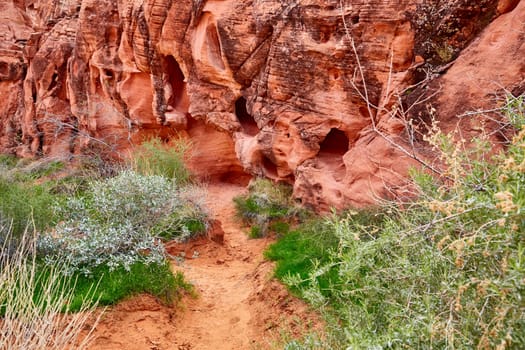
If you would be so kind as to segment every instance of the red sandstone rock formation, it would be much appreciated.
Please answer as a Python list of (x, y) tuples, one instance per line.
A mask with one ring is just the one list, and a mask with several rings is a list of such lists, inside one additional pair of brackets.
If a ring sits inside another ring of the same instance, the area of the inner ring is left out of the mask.
[[(410, 157), (412, 150), (406, 136), (405, 117), (425, 118), (423, 111), (432, 103), (445, 129), (455, 125), (458, 113), (494, 105), (486, 96), (506, 90), (524, 93), (525, 58), (525, 1), (513, 0), (400, 0), (289, 0), (191, 0), (3, 0), (0, 9), (0, 151), (27, 156), (69, 155), (91, 151), (122, 152), (146, 137), (155, 135), (167, 140), (176, 137), (190, 137), (194, 153), (190, 167), (206, 178), (237, 178), (247, 173), (293, 183), (295, 197), (320, 209), (368, 204), (378, 198), (402, 195), (407, 168), (418, 163)], [(410, 107), (421, 96), (426, 102), (402, 114), (399, 106)], [(409, 96), (406, 89), (416, 83), (420, 83)], [(403, 92), (400, 105), (397, 93)]]

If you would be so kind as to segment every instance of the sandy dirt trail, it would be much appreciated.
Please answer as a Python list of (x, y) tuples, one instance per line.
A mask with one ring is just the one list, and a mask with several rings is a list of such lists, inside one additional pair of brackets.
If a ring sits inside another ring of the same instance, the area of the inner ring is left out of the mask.
[(168, 245), (167, 249), (172, 255), (185, 256), (182, 262), (173, 262), (174, 270), (182, 271), (187, 279), (196, 287), (197, 298), (186, 297), (178, 306), (170, 307), (162, 305), (150, 296), (138, 296), (125, 301), (107, 312), (95, 333), (95, 340), (89, 349), (168, 349), (191, 350), (250, 349), (269, 349), (279, 333), (283, 329), (295, 336), (311, 326), (318, 328), (319, 323), (315, 315), (311, 314), (304, 303), (290, 296), (283, 286), (271, 278), (273, 264), (264, 260), (263, 252), (272, 239), (249, 239), (235, 216), (235, 211), (232, 198), (245, 192), (243, 187), (234, 184), (220, 183), (209, 185), (207, 202), (213, 218), (220, 220), (225, 233), (223, 246), (205, 238), (183, 245)]

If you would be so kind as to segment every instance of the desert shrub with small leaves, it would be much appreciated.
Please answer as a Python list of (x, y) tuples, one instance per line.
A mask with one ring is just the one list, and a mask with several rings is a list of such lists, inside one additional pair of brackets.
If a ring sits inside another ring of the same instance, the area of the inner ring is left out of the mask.
[(187, 235), (191, 230), (191, 218), (205, 224), (206, 216), (197, 204), (188, 200), (174, 182), (161, 176), (147, 176), (138, 174), (130, 170), (125, 170), (115, 177), (93, 182), (85, 195), (69, 199), (65, 205), (59, 209), (64, 219), (52, 231), (42, 235), (39, 241), (39, 250), (49, 264), (66, 261), (72, 272), (79, 271), (90, 274), (92, 269), (101, 265), (109, 267), (110, 271), (119, 267), (129, 270), (131, 266), (137, 262), (148, 264), (162, 264), (166, 256), (162, 243), (158, 237), (169, 232), (170, 238)]
[(0, 172), (3, 173), (15, 167), (18, 161), (18, 160), (15, 155), (4, 154), (0, 154)]
[(26, 161), (20, 160), (13, 156), (4, 155), (0, 155), (0, 223), (10, 227), (10, 231), (13, 239), (17, 239), (18, 236), (22, 235), (28, 226), (33, 227), (38, 230), (43, 230), (49, 228), (57, 222), (58, 218), (53, 209), (54, 204), (62, 199), (60, 195), (54, 194), (47, 183), (35, 184), (35, 180), (51, 174), (61, 169), (63, 165), (61, 162), (50, 160), (43, 160), (34, 165)]
[(281, 220), (290, 220), (294, 217), (299, 216), (305, 211), (296, 206), (292, 198), (292, 187), (283, 183), (275, 183), (270, 180), (264, 179), (257, 179), (249, 185), (249, 194), (245, 196), (240, 196), (233, 199), (236, 207), (238, 217), (251, 226), (250, 237), (255, 238), (265, 236), (269, 230), (271, 230), (275, 223)]
[[(337, 241), (321, 258), (312, 255), (312, 262), (299, 274), (291, 268), (278, 274), (289, 286), (296, 288), (301, 296), (322, 310), (327, 320), (326, 334), (322, 337), (322, 348), (343, 349), (389, 349), (406, 348), (467, 349), (525, 349), (525, 182), (525, 119), (523, 98), (510, 97), (505, 110), (516, 131), (505, 150), (494, 155), (486, 138), (482, 136), (471, 141), (468, 147), (435, 129), (428, 139), (448, 167), (442, 181), (421, 172), (414, 172), (413, 176), (421, 191), (420, 198), (399, 208), (398, 204), (386, 204), (379, 209), (380, 214), (373, 223), (362, 220), (363, 212), (352, 211), (325, 219), (330, 230), (324, 230)], [(281, 267), (294, 258), (286, 255), (287, 245), (279, 253), (279, 242), (270, 249)], [(294, 247), (309, 244), (315, 248), (315, 240), (308, 241), (311, 235), (304, 229), (304, 235), (296, 235)], [(301, 349), (318, 348), (306, 342), (294, 341), (288, 348)]]
[(161, 220), (153, 227), (151, 231), (154, 236), (162, 238), (164, 240), (174, 240), (182, 242), (204, 233), (208, 230), (209, 214), (207, 211), (205, 202), (206, 194), (206, 189), (200, 185), (192, 184), (188, 184), (178, 188), (178, 195), (179, 201), (176, 209), (172, 213)]
[[(197, 185), (178, 187), (175, 181), (159, 176), (145, 176), (123, 169), (122, 165), (105, 163), (103, 168), (85, 161), (56, 176), (62, 165), (50, 159), (34, 161), (22, 160), (9, 156), (0, 156), (0, 349), (82, 348), (85, 344), (80, 340), (78, 331), (83, 328), (84, 317), (93, 306), (113, 304), (130, 295), (138, 293), (150, 293), (169, 305), (192, 289), (180, 273), (173, 274), (160, 239), (185, 239), (206, 230), (207, 214), (202, 210), (205, 194)], [(24, 234), (34, 229), (38, 250), (17, 249), (26, 242)], [(69, 313), (81, 311), (78, 317)]]
[(188, 184), (191, 180), (191, 174), (185, 165), (184, 161), (189, 149), (189, 145), (187, 141), (181, 139), (173, 141), (168, 145), (164, 145), (159, 138), (153, 138), (144, 142), (134, 149), (130, 162), (131, 168), (138, 173), (145, 175), (156, 175), (165, 177), (173, 180), (180, 184)]

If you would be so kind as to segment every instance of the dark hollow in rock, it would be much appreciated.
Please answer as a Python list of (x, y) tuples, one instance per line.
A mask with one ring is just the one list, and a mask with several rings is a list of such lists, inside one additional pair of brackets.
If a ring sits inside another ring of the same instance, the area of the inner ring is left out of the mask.
[(246, 100), (244, 97), (240, 97), (235, 104), (235, 113), (239, 122), (241, 125), (243, 132), (251, 136), (255, 136), (259, 133), (259, 129), (257, 124), (253, 117), (248, 113), (246, 104)]

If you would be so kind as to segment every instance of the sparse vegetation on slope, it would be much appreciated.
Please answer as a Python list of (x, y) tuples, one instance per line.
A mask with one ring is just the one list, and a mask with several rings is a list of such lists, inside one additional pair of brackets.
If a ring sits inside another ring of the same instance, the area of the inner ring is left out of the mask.
[[(191, 232), (183, 223), (189, 219), (180, 216), (185, 214), (184, 208), (193, 204), (181, 198), (176, 184), (161, 176), (145, 176), (126, 169), (115, 177), (94, 182), (83, 196), (69, 199), (60, 210), (64, 220), (51, 231), (41, 236), (39, 248), (45, 255), (46, 262), (53, 263), (67, 261), (73, 272), (80, 271), (90, 275), (92, 268), (105, 264), (112, 270), (118, 267), (124, 267), (127, 271), (131, 265), (137, 262), (162, 264), (165, 258), (165, 252), (161, 241), (153, 235), (153, 230), (162, 233), (169, 228), (172, 235), (187, 235)], [(168, 218), (178, 218), (181, 222), (178, 233)], [(170, 226), (164, 228), (163, 223)], [(198, 208), (192, 211), (198, 212)]]
[(35, 184), (34, 181), (59, 169), (62, 165), (58, 162), (41, 162), (40, 166), (28, 167), (24, 167), (23, 164), (17, 166), (18, 160), (11, 156), (0, 156), (0, 223), (11, 227), (11, 233), (14, 239), (22, 234), (28, 226), (33, 226), (38, 230), (43, 230), (51, 226), (57, 222), (58, 218), (53, 211), (53, 207), (56, 202), (61, 200), (60, 196), (51, 193), (49, 184)]
[[(359, 211), (351, 211), (322, 220), (318, 230), (302, 227), (284, 237), (269, 249), (267, 255), (278, 262), (277, 276), (325, 314), (328, 326), (325, 337), (309, 337), (302, 342), (294, 341), (287, 344), (287, 349), (316, 349), (321, 348), (344, 349), (425, 348), (448, 349), (520, 349), (525, 347), (525, 215), (523, 211), (525, 203), (525, 120), (523, 99), (511, 99), (509, 118), (517, 131), (505, 151), (491, 157), (489, 144), (482, 137), (475, 140), (469, 149), (436, 130), (429, 138), (448, 166), (446, 182), (442, 183), (424, 173), (415, 173), (414, 178), (422, 191), (419, 199), (400, 208), (397, 204), (385, 204), (373, 215)], [(319, 242), (321, 236), (329, 246), (323, 249)], [(297, 249), (304, 264), (294, 263), (298, 258)]]
[[(1, 327), (11, 327), (9, 322), (23, 322), (26, 302), (35, 300), (35, 312), (56, 314), (57, 321), (67, 317), (59, 312), (82, 311), (91, 306), (113, 304), (130, 295), (141, 293), (150, 293), (166, 303), (176, 301), (183, 292), (190, 292), (191, 288), (180, 273), (173, 275), (162, 243), (166, 238), (183, 240), (206, 231), (207, 215), (202, 206), (204, 193), (197, 185), (188, 185), (188, 178), (178, 181), (172, 173), (169, 178), (163, 174), (140, 174), (123, 167), (113, 167), (112, 177), (89, 176), (93, 170), (82, 172), (82, 177), (54, 176), (63, 168), (55, 162), (34, 166), (7, 156), (2, 156), (0, 166), (0, 242), (2, 246), (2, 288), (0, 297)], [(15, 249), (26, 231), (34, 229), (36, 249), (31, 251)], [(2, 328), (2, 344), (10, 344), (16, 340), (12, 332)], [(22, 272), (27, 270), (28, 281), (20, 281), (12, 269), (3, 268), (16, 266)], [(173, 163), (180, 154), (175, 151), (169, 158), (158, 160), (157, 165), (164, 169), (162, 162)], [(49, 322), (50, 332), (57, 332), (59, 324)]]
[[(84, 294), (84, 298), (77, 300), (74, 307), (71, 307), (76, 295), (76, 282), (74, 277), (66, 277), (62, 264), (46, 267), (39, 265), (35, 255), (35, 241), (30, 232), (26, 231), (18, 237), (16, 245), (0, 245), (1, 250), (0, 257), (0, 349), (22, 349), (26, 350), (55, 349), (83, 349), (89, 344), (91, 332), (98, 322), (96, 307), (96, 285), (91, 284)], [(11, 236), (9, 228), (0, 225), (0, 233), (4, 238), (6, 244)], [(73, 309), (80, 313), (72, 314)]]
[(301, 215), (306, 210), (300, 208), (295, 205), (291, 197), (292, 191), (291, 186), (281, 183), (276, 184), (270, 180), (264, 179), (256, 179), (249, 185), (249, 194), (246, 196), (240, 196), (233, 199), (236, 207), (238, 217), (246, 224), (251, 226), (249, 235), (253, 238), (257, 238), (265, 236), (270, 231), (274, 231), (278, 233), (283, 233), (287, 231), (289, 226), (287, 222)]
[(143, 175), (158, 175), (175, 181), (179, 184), (186, 184), (191, 182), (191, 174), (184, 164), (184, 158), (186, 157), (189, 147), (187, 142), (182, 140), (174, 140), (168, 145), (164, 145), (160, 139), (153, 138), (144, 142), (139, 146), (135, 148), (129, 161), (131, 169)]

